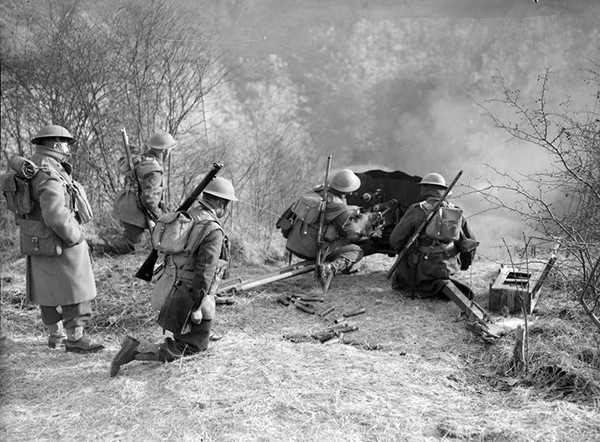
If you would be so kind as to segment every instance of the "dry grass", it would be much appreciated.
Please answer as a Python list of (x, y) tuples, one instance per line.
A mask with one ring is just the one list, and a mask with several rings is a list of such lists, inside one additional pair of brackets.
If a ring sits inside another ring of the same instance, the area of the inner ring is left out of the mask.
[[(587, 441), (600, 440), (598, 348), (592, 332), (571, 306), (567, 307), (548, 296), (542, 298), (532, 327), (530, 372), (522, 374), (510, 372), (511, 335), (490, 346), (466, 329), (458, 308), (450, 302), (412, 300), (392, 291), (384, 275), (392, 260), (385, 257), (368, 257), (359, 275), (337, 277), (319, 310), (332, 306), (337, 310), (323, 318), (274, 301), (280, 294), (322, 294), (311, 274), (271, 284), (237, 296), (235, 305), (219, 307), (215, 330), (225, 335), (205, 353), (169, 364), (135, 362), (124, 366), (116, 379), (108, 376), (109, 363), (126, 333), (156, 341), (162, 338), (148, 304), (150, 285), (130, 277), (145, 256), (140, 254), (112, 259), (98, 259), (95, 264), (99, 293), (92, 330), (108, 349), (95, 355), (79, 356), (46, 348), (38, 311), (20, 303), (24, 286), (23, 260), (4, 265), (2, 291), (2, 439), (14, 441), (46, 440), (321, 441)], [(345, 336), (380, 349), (372, 351), (352, 345), (291, 342), (282, 338), (287, 333), (309, 334), (327, 328), (340, 313), (363, 307), (367, 313), (346, 319), (360, 329)], [(486, 307), (486, 292), (497, 265), (478, 261), (472, 271), (461, 276), (475, 288), (478, 303)], [(239, 267), (235, 274), (250, 279), (273, 270), (270, 266)], [(559, 367), (567, 374), (558, 374), (540, 367)]]

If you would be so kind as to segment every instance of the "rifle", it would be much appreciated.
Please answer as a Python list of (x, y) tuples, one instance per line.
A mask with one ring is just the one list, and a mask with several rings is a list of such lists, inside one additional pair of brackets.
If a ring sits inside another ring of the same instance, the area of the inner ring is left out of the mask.
[(139, 183), (133, 160), (131, 153), (128, 136), (125, 128), (123, 127), (121, 130), (122, 137), (126, 158), (130, 170), (132, 174), (133, 185), (135, 194), (137, 199), (138, 207), (141, 209), (145, 216), (146, 222), (146, 228), (151, 231), (150, 219), (152, 222), (156, 222), (156, 216), (150, 213), (143, 205), (140, 199), (139, 187)]
[(391, 277), (402, 260), (406, 255), (408, 251), (420, 236), (439, 209), (450, 192), (464, 171), (461, 170), (454, 179), (445, 191), (439, 200), (434, 206), (425, 219), (417, 229), (406, 244), (396, 259), (386, 276), (388, 280)]
[[(184, 211), (189, 209), (210, 182), (218, 173), (223, 166), (222, 164), (217, 163), (213, 163), (213, 167), (185, 200), (178, 208), (177, 211)], [(147, 281), (151, 281), (154, 271), (154, 267), (159, 254), (154, 247), (148, 256), (136, 273), (134, 277)]]
[(322, 200), (319, 206), (319, 226), (317, 239), (317, 243), (319, 247), (319, 250), (317, 254), (316, 261), (317, 277), (318, 275), (318, 270), (321, 263), (322, 258), (322, 254), (320, 249), (324, 242), (324, 225), (327, 206), (328, 190), (328, 183), (331, 166), (332, 155), (328, 155), (325, 179), (323, 188), (324, 188)]

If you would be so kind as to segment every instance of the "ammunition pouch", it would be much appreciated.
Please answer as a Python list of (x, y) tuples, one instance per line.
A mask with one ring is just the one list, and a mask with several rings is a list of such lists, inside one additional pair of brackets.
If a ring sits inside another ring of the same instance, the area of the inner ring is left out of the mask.
[(296, 216), (291, 208), (294, 206), (289, 206), (276, 222), (276, 228), (281, 230), (283, 237), (287, 239), (292, 226), (294, 223)]
[(419, 246), (419, 266), (423, 275), (429, 279), (442, 279), (447, 280), (459, 270), (458, 260), (456, 259), (457, 251), (454, 249), (449, 253), (444, 245), (434, 245), (430, 246)]
[(63, 250), (62, 240), (54, 232), (51, 228), (45, 225), (42, 221), (29, 219), (19, 219), (21, 251), (24, 255), (38, 256), (47, 256), (51, 257), (61, 255)]

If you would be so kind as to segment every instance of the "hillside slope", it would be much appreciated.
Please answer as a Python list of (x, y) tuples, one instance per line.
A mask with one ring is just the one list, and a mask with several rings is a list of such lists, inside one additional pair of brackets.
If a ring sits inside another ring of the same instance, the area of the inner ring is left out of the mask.
[[(513, 341), (509, 335), (491, 347), (466, 329), (458, 308), (450, 302), (412, 300), (390, 289), (384, 273), (392, 262), (388, 257), (367, 257), (358, 275), (336, 277), (320, 308), (335, 306), (335, 313), (322, 318), (276, 302), (280, 294), (322, 294), (311, 273), (238, 294), (234, 305), (219, 306), (215, 330), (224, 337), (211, 345), (207, 352), (169, 365), (137, 362), (124, 366), (116, 379), (108, 376), (109, 363), (125, 334), (156, 341), (162, 338), (148, 304), (149, 285), (130, 276), (146, 255), (140, 253), (115, 259), (101, 258), (94, 261), (99, 293), (92, 330), (108, 349), (95, 355), (79, 356), (47, 348), (37, 309), (23, 305), (23, 260), (4, 265), (2, 287), (2, 434), (4, 441), (85, 440), (322, 441), (429, 441), (453, 439), (475, 441), (594, 441), (600, 433), (599, 406), (586, 396), (584, 384), (569, 392), (529, 382), (505, 369)], [(360, 329), (345, 336), (358, 345), (321, 344), (314, 340), (296, 343), (283, 339), (283, 334), (309, 334), (328, 328), (339, 313), (361, 307), (367, 312), (347, 319)], [(478, 300), (485, 306), (486, 286), (497, 270), (497, 264), (478, 261), (471, 272), (461, 276), (475, 288)], [(234, 275), (249, 280), (274, 270), (270, 266), (246, 267), (235, 268)], [(540, 324), (553, 301), (548, 297), (540, 307)], [(568, 330), (553, 317), (552, 330)], [(588, 385), (600, 385), (598, 376), (589, 378)]]

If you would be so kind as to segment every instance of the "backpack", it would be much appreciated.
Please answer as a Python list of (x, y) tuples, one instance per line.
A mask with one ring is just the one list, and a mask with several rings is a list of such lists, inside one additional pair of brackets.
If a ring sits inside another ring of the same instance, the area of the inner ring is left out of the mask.
[[(291, 252), (297, 256), (304, 259), (314, 259), (318, 254), (320, 247), (318, 242), (320, 218), (320, 208), (322, 200), (321, 195), (315, 192), (311, 192), (301, 196), (294, 204), (287, 209), (278, 222), (279, 227), (284, 235), (287, 239), (286, 248)], [(323, 237), (325, 241), (334, 241), (338, 236), (335, 226), (331, 224), (331, 221), (341, 214), (348, 208), (344, 205), (338, 209), (334, 208), (340, 203), (329, 202), (326, 210), (323, 229)], [(334, 209), (330, 211), (330, 203)]]
[(7, 209), (12, 212), (18, 217), (23, 217), (31, 213), (34, 207), (34, 201), (31, 192), (30, 180), (35, 177), (39, 169), (32, 161), (20, 156), (14, 156), (10, 161), (11, 170), (0, 177), (0, 189), (4, 195), (7, 203)]
[(165, 254), (175, 254), (182, 253), (187, 245), (192, 231), (195, 224), (193, 217), (186, 211), (178, 211), (168, 213), (160, 217), (156, 222), (151, 234), (151, 239), (154, 249)]
[(425, 230), (425, 234), (434, 241), (438, 241), (442, 243), (447, 243), (459, 239), (462, 227), (462, 216), (463, 212), (460, 208), (453, 206), (446, 207), (442, 205), (434, 215), (428, 224)]

